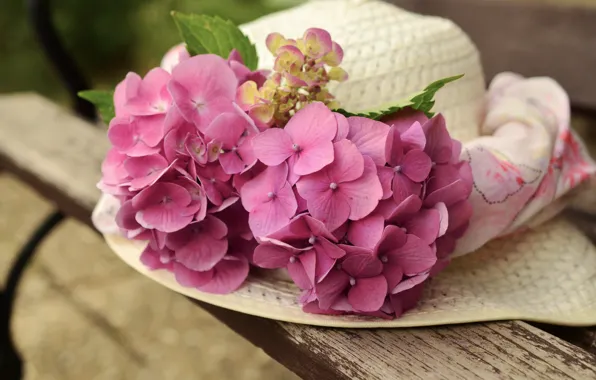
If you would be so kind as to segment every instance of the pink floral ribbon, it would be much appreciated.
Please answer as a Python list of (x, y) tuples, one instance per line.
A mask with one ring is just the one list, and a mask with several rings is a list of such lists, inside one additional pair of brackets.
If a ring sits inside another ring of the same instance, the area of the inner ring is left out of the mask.
[[(474, 183), (474, 189), (470, 198), (474, 210), (468, 231), (459, 241), (454, 256), (460, 256), (474, 251), (493, 239), (549, 219), (562, 209), (567, 200), (564, 196), (591, 176), (596, 173), (596, 163), (591, 159), (582, 143), (570, 128), (570, 107), (567, 93), (551, 78), (526, 78), (510, 73), (502, 73), (495, 78), (489, 87), (484, 118), (481, 128), (483, 136), (465, 144), (461, 158), (471, 164)], [(105, 234), (120, 233), (115, 221), (120, 201), (109, 195), (103, 195), (92, 215), (93, 223), (99, 231)]]
[(481, 129), (484, 135), (464, 145), (461, 158), (470, 162), (475, 187), (470, 198), (474, 211), (468, 231), (459, 241), (454, 256), (460, 256), (474, 251), (493, 239), (549, 219), (564, 207), (567, 199), (563, 197), (596, 172), (596, 166), (580, 140), (570, 128), (570, 103), (566, 92), (553, 79), (544, 77), (526, 78), (510, 73), (503, 73), (496, 76), (489, 87), (484, 118)]

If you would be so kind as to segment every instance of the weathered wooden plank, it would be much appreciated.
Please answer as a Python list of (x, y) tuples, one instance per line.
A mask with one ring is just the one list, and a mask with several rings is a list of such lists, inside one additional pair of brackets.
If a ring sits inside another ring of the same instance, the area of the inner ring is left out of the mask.
[[(386, 330), (342, 330), (318, 328), (277, 322), (241, 314), (203, 304), (204, 308), (286, 366), (307, 379), (347, 379), (434, 378), (438, 379), (545, 378), (563, 379), (596, 378), (596, 356), (578, 347), (565, 342), (545, 332), (518, 321), (450, 327)], [(0, 165), (12, 170), (71, 215), (88, 223), (92, 208), (100, 195), (95, 185), (100, 175), (100, 163), (108, 147), (104, 132), (69, 114), (47, 100), (32, 94), (0, 96)]]
[(108, 143), (105, 132), (97, 128), (93, 128), (87, 123), (57, 106), (48, 100), (36, 94), (0, 95), (0, 166), (13, 172), (41, 193), (40, 194), (56, 203), (59, 208), (70, 215), (90, 225), (90, 211), (99, 198), (101, 192), (94, 186), (99, 179), (101, 162), (108, 148)]
[(470, 35), (480, 51), (487, 79), (502, 71), (512, 71), (529, 76), (548, 75), (558, 80), (569, 93), (574, 105), (596, 110), (596, 78), (587, 74), (591, 72), (596, 64), (596, 7), (567, 6), (550, 4), (522, 3), (511, 0), (390, 0), (390, 2), (417, 13), (441, 16), (452, 20)]

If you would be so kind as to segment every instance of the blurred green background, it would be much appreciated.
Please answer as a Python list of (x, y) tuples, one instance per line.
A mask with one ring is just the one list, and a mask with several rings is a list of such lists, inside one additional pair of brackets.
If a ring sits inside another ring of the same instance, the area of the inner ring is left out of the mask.
[[(142, 75), (150, 68), (158, 65), (164, 53), (172, 46), (180, 42), (176, 28), (169, 14), (171, 10), (189, 13), (198, 13), (221, 16), (239, 24), (255, 19), (265, 14), (298, 4), (299, 0), (69, 0), (51, 0), (51, 6), (53, 19), (68, 51), (73, 55), (84, 74), (96, 88), (112, 88), (129, 71), (135, 71)], [(26, 14), (25, 0), (10, 0), (3, 3), (0, 13), (0, 74), (0, 92), (35, 91), (61, 102), (66, 100), (66, 93), (53, 70), (43, 55), (36, 41)]]

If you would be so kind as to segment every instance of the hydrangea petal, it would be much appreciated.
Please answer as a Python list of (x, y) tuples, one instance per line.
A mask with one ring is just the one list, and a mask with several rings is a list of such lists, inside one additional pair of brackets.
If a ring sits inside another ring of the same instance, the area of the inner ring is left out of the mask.
[(452, 154), (452, 141), (447, 130), (444, 117), (440, 114), (438, 114), (423, 125), (425, 131), (427, 140), (425, 148), (425, 152), (429, 155), (433, 162), (440, 164), (446, 163), (450, 161)]
[(364, 156), (368, 156), (373, 159), (374, 163), (379, 166), (384, 166), (386, 162), (385, 152), (386, 142), (390, 128), (385, 124), (368, 118), (360, 117), (348, 117), (349, 127), (349, 131), (347, 139), (353, 142)]
[(339, 184), (338, 190), (347, 200), (350, 210), (349, 220), (358, 220), (363, 218), (370, 214), (377, 206), (383, 194), (383, 190), (380, 182), (376, 174), (376, 166), (370, 157), (364, 157), (365, 166), (364, 173), (361, 177), (354, 181)]
[(429, 273), (424, 273), (413, 277), (411, 277), (401, 282), (394, 288), (391, 291), (392, 294), (396, 294), (409, 290), (425, 281), (429, 276)]
[(441, 225), (441, 216), (438, 210), (434, 209), (423, 209), (411, 217), (401, 225), (406, 228), (408, 234), (413, 234), (423, 240), (426, 244), (430, 245), (438, 238)]
[(355, 278), (366, 277), (371, 277), (379, 275), (382, 271), (383, 266), (381, 261), (374, 254), (372, 250), (353, 246), (341, 245), (340, 247), (346, 251), (346, 255), (341, 264), (342, 269), (351, 276)]
[(214, 267), (214, 274), (212, 280), (208, 283), (202, 286), (198, 287), (198, 289), (204, 292), (215, 294), (228, 294), (238, 289), (243, 283), (248, 276), (249, 268), (249, 264), (244, 260), (229, 256), (228, 255)]
[(414, 182), (421, 182), (425, 180), (428, 176), (431, 170), (432, 164), (430, 159), (427, 154), (420, 150), (414, 149), (416, 150), (411, 150), (404, 155), (403, 160), (401, 167), (402, 173)]
[(342, 293), (348, 286), (350, 282), (350, 276), (341, 270), (334, 270), (330, 271), (324, 280), (314, 286), (319, 302), (319, 307), (324, 310), (329, 309), (334, 302), (340, 297)]
[(183, 265), (177, 262), (173, 263), (173, 271), (177, 282), (181, 285), (185, 287), (195, 288), (206, 284), (212, 280), (214, 274), (214, 270), (202, 271), (194, 271), (187, 268)]
[(254, 264), (262, 268), (273, 269), (282, 268), (288, 265), (290, 257), (294, 256), (297, 252), (280, 245), (269, 242), (265, 242), (256, 247), (253, 258)]
[(436, 255), (430, 247), (423, 241), (414, 235), (408, 234), (406, 242), (402, 247), (388, 252), (386, 254), (390, 263), (400, 265), (405, 275), (412, 276), (428, 271), (436, 262)]
[(426, 137), (423, 130), (422, 125), (418, 122), (414, 122), (408, 129), (401, 133), (401, 140), (403, 144), (404, 150), (407, 151), (414, 149), (424, 150), (426, 143)]
[(252, 143), (255, 155), (260, 161), (269, 166), (279, 165), (295, 153), (292, 148), (293, 144), (292, 140), (285, 130), (278, 128), (272, 128), (262, 132), (253, 138)]
[(347, 235), (348, 239), (353, 245), (366, 248), (373, 249), (377, 243), (381, 238), (383, 234), (384, 224), (385, 221), (382, 215), (377, 214), (373, 214), (360, 220), (351, 222), (349, 226)]
[(387, 282), (384, 276), (380, 275), (372, 278), (361, 278), (357, 279), (355, 285), (351, 287), (348, 293), (348, 301), (355, 310), (366, 312), (371, 312), (379, 310), (383, 305), (387, 292)]

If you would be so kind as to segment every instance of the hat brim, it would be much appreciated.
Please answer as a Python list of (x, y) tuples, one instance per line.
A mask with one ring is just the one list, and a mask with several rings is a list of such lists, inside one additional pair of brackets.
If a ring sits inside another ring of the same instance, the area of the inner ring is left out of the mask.
[(244, 285), (236, 292), (228, 295), (214, 295), (183, 287), (177, 283), (172, 273), (165, 270), (150, 270), (141, 263), (139, 257), (146, 244), (136, 241), (131, 241), (116, 235), (105, 235), (106, 240), (112, 250), (129, 265), (153, 280), (183, 295), (218, 306), (247, 314), (288, 322), (320, 326), (354, 328), (388, 328), (426, 326), (515, 319), (573, 326), (596, 325), (596, 249), (586, 237), (572, 225), (560, 217), (537, 228), (496, 240), (474, 253), (454, 260), (444, 272), (429, 281), (419, 305), (398, 319), (390, 320), (359, 316), (333, 316), (310, 314), (303, 311), (297, 301), (299, 290), (295, 285), (265, 271), (251, 274)]

